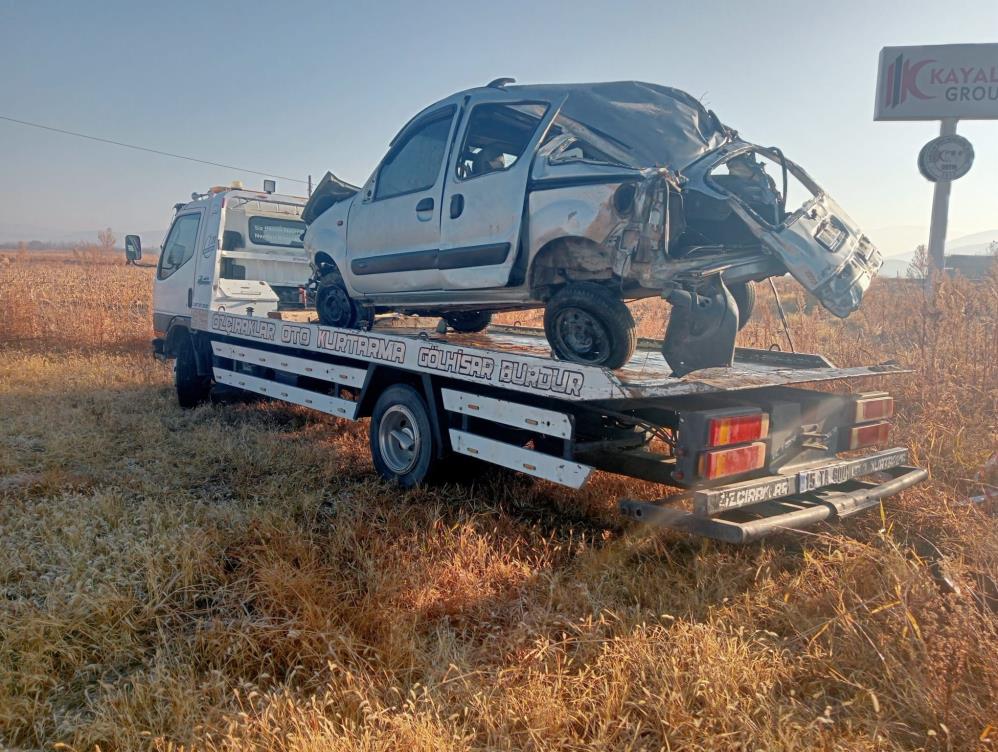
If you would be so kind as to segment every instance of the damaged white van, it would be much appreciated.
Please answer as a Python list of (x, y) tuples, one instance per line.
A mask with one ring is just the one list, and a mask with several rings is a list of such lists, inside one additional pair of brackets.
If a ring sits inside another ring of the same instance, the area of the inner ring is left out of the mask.
[(485, 329), (493, 312), (545, 306), (545, 331), (553, 353), (560, 359), (615, 368), (627, 362), (635, 347), (635, 324), (624, 300), (660, 295), (673, 306), (662, 350), (675, 375), (732, 363), (736, 331), (749, 319), (754, 301), (753, 282), (788, 272), (838, 317), (854, 311), (883, 261), (871, 242), (806, 173), (779, 150), (747, 143), (690, 95), (677, 89), (640, 82), (514, 86), (511, 79), (498, 79), (487, 86), (459, 92), (426, 108), (402, 128), (368, 181), (358, 188), (327, 174), (309, 200), (301, 218), (309, 225), (303, 241), (313, 265), (316, 305), (322, 324), (345, 327), (364, 325), (379, 311), (440, 315), (458, 332)]

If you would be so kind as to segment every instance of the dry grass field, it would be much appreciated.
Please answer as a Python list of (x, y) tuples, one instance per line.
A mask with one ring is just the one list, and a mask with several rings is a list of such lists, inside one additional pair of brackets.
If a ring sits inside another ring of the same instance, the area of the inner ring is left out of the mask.
[[(878, 282), (861, 311), (843, 322), (810, 307), (794, 285), (784, 284), (797, 346), (844, 365), (896, 359), (914, 370), (883, 385), (899, 398), (894, 439), (909, 446), (932, 480), (847, 523), (738, 548), (643, 529), (617, 519), (616, 498), (656, 492), (646, 485), (601, 474), (579, 494), (498, 472), (474, 481), (401, 493), (375, 480), (366, 445), (366, 427), (263, 401), (181, 411), (174, 402), (170, 369), (149, 356), (152, 269), (122, 266), (118, 257), (9, 254), (0, 262), (0, 747), (88, 750), (440, 750), (495, 749), (998, 750), (998, 503), (967, 501), (982, 491), (979, 469), (996, 449), (998, 402), (998, 274), (983, 284), (947, 279), (934, 305), (913, 284)], [(763, 346), (784, 341), (765, 286), (743, 342)], [(661, 334), (661, 301), (636, 304), (643, 336)]]

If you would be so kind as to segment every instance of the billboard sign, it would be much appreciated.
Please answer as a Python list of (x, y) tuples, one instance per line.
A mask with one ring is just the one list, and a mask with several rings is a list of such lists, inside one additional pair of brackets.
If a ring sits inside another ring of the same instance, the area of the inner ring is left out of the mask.
[(998, 119), (998, 44), (958, 44), (950, 45), (884, 47), (880, 55), (874, 120), (939, 120), (945, 118), (970, 119)]

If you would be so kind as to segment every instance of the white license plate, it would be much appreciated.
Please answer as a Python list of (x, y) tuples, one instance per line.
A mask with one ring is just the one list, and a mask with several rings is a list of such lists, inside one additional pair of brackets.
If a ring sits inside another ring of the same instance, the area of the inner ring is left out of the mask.
[(879, 453), (868, 457), (804, 471), (798, 472), (798, 493), (802, 493), (826, 486), (839, 484), (854, 478), (886, 470), (907, 463), (908, 453), (906, 449), (895, 449)]

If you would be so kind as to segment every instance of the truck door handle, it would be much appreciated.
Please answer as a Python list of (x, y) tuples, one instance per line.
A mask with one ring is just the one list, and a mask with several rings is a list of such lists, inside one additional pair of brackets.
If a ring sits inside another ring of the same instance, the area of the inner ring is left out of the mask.
[(462, 214), (464, 207), (464, 198), (462, 194), (455, 194), (451, 196), (450, 209), (450, 219), (456, 219)]
[(187, 307), (190, 308), (192, 307), (193, 297), (193, 289), (189, 288), (187, 292)]
[(432, 211), (434, 207), (434, 201), (432, 197), (426, 197), (419, 201), (416, 206), (416, 213), (427, 212)]

